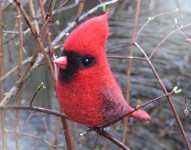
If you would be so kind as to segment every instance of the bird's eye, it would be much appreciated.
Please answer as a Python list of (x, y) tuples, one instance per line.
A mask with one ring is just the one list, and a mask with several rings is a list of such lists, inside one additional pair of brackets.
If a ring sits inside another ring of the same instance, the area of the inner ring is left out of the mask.
[(82, 63), (84, 67), (89, 67), (93, 65), (95, 61), (94, 57), (88, 56), (86, 56), (82, 58)]

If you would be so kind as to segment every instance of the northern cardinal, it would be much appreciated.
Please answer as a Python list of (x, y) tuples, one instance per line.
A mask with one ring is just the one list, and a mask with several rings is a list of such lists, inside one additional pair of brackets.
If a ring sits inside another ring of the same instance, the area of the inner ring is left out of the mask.
[[(119, 87), (111, 71), (106, 57), (105, 48), (106, 42), (109, 35), (108, 22), (108, 12), (106, 14), (90, 19), (83, 23), (78, 27), (72, 31), (72, 32), (66, 40), (64, 44), (64, 48), (62, 53), (62, 57), (58, 58), (53, 61), (57, 65), (56, 78), (56, 90), (59, 102), (62, 110), (69, 119), (82, 124), (86, 125), (90, 127), (101, 127), (108, 124), (116, 121), (123, 116), (132, 110), (133, 110), (125, 100)], [(150, 115), (146, 112), (142, 110), (138, 110), (130, 115), (132, 117), (143, 120), (151, 120)]]

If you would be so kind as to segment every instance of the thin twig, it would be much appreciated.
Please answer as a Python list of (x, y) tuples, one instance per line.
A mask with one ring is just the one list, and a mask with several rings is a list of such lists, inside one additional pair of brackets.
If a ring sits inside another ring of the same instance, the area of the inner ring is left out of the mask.
[(123, 43), (119, 45), (115, 46), (117, 45), (111, 45), (113, 46), (109, 47), (107, 51), (110, 52), (117, 52), (120, 50), (118, 49), (130, 47), (132, 45), (134, 45), (130, 42), (126, 43)]
[[(3, 64), (4, 57), (3, 44), (3, 32), (2, 34), (3, 28), (2, 29), (3, 24), (2, 11), (2, 0), (0, 0), (0, 8), (1, 6), (0, 11), (0, 77), (4, 76), (3, 75), (3, 66), (4, 62)], [(3, 86), (3, 82), (0, 81), (0, 100), (3, 96), (4, 92)]]
[[(55, 5), (54, 2), (51, 2), (49, 6), (49, 10), (47, 11), (49, 11), (45, 18), (45, 22), (44, 22), (42, 27), (40, 33), (44, 32), (44, 30), (50, 21), (51, 19), (56, 13), (55, 10), (54, 12), (52, 7)], [(66, 6), (64, 5), (70, 0), (65, 0), (62, 5), (62, 6)]]
[(9, 0), (7, 4), (3, 6), (2, 11), (6, 11), (12, 4), (11, 0), (10, 2)]
[(63, 113), (56, 111), (40, 107), (38, 107), (32, 106), (32, 107), (29, 105), (7, 105), (3, 106), (0, 106), (0, 110), (18, 110), (18, 109), (22, 110), (26, 110), (30, 111), (29, 110), (33, 111), (40, 112), (47, 114), (53, 115), (59, 117), (63, 117), (67, 119), (68, 119)]
[(40, 50), (44, 56), (45, 59), (49, 68), (51, 76), (53, 81), (55, 81), (54, 74), (54, 72), (52, 64), (46, 52), (41, 39), (39, 34), (38, 34), (37, 30), (33, 24), (31, 22), (25, 10), (21, 4), (19, 0), (14, 0), (14, 1), (16, 5), (19, 9), (25, 20), (28, 25), (28, 26), (31, 30), (32, 33), (38, 44)]
[(177, 24), (176, 27), (181, 34), (184, 38), (185, 40), (191, 43), (191, 38), (182, 31), (183, 28), (184, 30), (184, 26), (179, 27)]
[[(19, 34), (19, 41), (18, 56), (18, 78), (20, 78), (22, 73), (22, 69), (23, 53), (23, 39), (22, 28), (22, 24), (21, 15), (18, 9), (17, 10), (17, 22)], [(20, 131), (19, 126), (19, 120), (20, 110), (17, 110), (16, 113), (16, 132), (15, 136), (16, 146), (16, 150), (19, 150), (19, 136), (18, 132)], [(18, 106), (21, 102), (21, 89), (20, 89), (17, 94), (16, 98), (17, 100), (17, 101)]]
[(107, 58), (122, 59), (135, 59), (139, 60), (146, 61), (146, 59), (141, 57), (125, 56), (117, 55), (107, 55)]
[(48, 141), (43, 139), (44, 138), (39, 136), (33, 135), (25, 132), (21, 132), (9, 131), (5, 131), (8, 133), (12, 133), (22, 135), (33, 138), (39, 140), (43, 141), (43, 142), (53, 148), (57, 147), (57, 145), (54, 145), (49, 142)]
[(84, 8), (84, 0), (80, 0), (79, 3), (79, 5), (77, 11), (76, 18), (78, 19), (80, 15), (81, 15)]
[(39, 92), (40, 92), (41, 89), (46, 88), (43, 82), (41, 82), (39, 86), (37, 88), (31, 100), (29, 105), (31, 106), (29, 107), (32, 107), (34, 100)]
[(30, 13), (33, 19), (33, 21), (32, 21), (37, 34), (39, 34), (39, 27), (37, 19), (36, 21), (36, 16), (35, 11), (36, 13), (34, 6), (33, 0), (28, 0), (29, 3)]
[[(0, 76), (0, 81), (2, 81), (6, 79), (6, 78), (12, 74), (17, 70), (18, 70), (18, 65), (16, 66), (15, 67), (11, 69), (7, 72), (1, 77)], [(22, 61), (22, 65), (23, 65), (31, 61), (31, 57), (27, 58), (26, 59)]]
[[(188, 149), (191, 150), (191, 146), (189, 142), (188, 138), (184, 130), (184, 128), (178, 114), (172, 101), (170, 96), (167, 95), (167, 99), (170, 105), (172, 111), (174, 115), (179, 128), (181, 132), (181, 134), (182, 134)], [(165, 94), (168, 94), (167, 90), (159, 76), (152, 63), (149, 58), (145, 52), (138, 43), (135, 42), (136, 47), (138, 47), (138, 48), (143, 54), (147, 60), (148, 63), (157, 79), (158, 79), (158, 83), (159, 82), (161, 87)]]
[[(50, 57), (53, 57), (54, 53), (53, 48), (51, 44), (51, 40), (52, 42), (51, 37), (51, 32), (50, 34), (48, 23), (47, 25), (41, 28), (41, 33), (43, 33), (42, 28), (44, 28), (48, 43), (48, 45)], [(40, 8), (42, 16), (42, 19), (44, 23), (46, 20), (50, 18), (50, 15), (47, 19), (44, 8), (44, 5), (42, 1), (39, 1)], [(49, 6), (49, 9), (51, 9), (51, 10), (47, 10), (49, 11), (50, 14), (52, 9), (54, 8), (52, 7), (54, 6)], [(50, 5), (53, 5), (55, 3), (51, 2)]]
[(111, 122), (108, 124), (103, 126), (103, 128), (107, 127), (117, 122), (125, 117), (128, 117), (129, 116), (134, 112), (144, 107), (145, 107), (150, 104), (161, 100), (162, 98), (175, 94), (173, 90), (172, 92), (170, 92), (167, 94), (165, 94), (154, 99), (150, 100), (149, 101), (144, 103), (145, 104), (139, 105), (135, 108), (133, 109), (135, 110), (130, 111), (122, 116), (116, 120), (112, 122)]
[[(131, 43), (134, 43), (136, 39), (137, 29), (139, 19), (141, 4), (141, 0), (137, 0), (136, 3), (136, 10), (134, 20), (134, 25), (131, 39)], [(131, 82), (131, 68), (133, 63), (133, 59), (129, 59), (128, 61), (128, 65), (126, 70), (127, 70), (126, 88), (126, 99), (129, 103), (130, 98), (130, 94)], [(125, 143), (126, 143), (127, 138), (127, 134), (128, 120), (127, 118), (124, 119), (123, 132), (123, 137), (122, 142)], [(134, 53), (134, 45), (131, 45), (130, 48), (129, 56), (132, 57), (133, 57)]]
[[(55, 136), (54, 140), (53, 144), (54, 142), (54, 145), (56, 145), (58, 144), (60, 129), (61, 129), (61, 120), (59, 117), (56, 121), (55, 125), (54, 138)], [(54, 149), (56, 150), (56, 148)]]
[(154, 55), (158, 48), (168, 39), (169, 39), (169, 37), (173, 35), (176, 31), (177, 30), (174, 30), (172, 31), (165, 36), (157, 45), (152, 51), (149, 57), (150, 60)]
[(36, 48), (33, 55), (31, 60), (22, 76), (18, 79), (20, 80), (17, 80), (16, 84), (12, 87), (10, 91), (4, 96), (0, 103), (0, 107), (1, 106), (5, 105), (12, 96), (15, 95), (22, 86), (24, 82), (26, 79), (26, 78), (31, 70), (31, 69), (35, 62), (36, 58), (38, 54), (38, 52), (37, 48)]
[[(180, 30), (178, 28), (170, 32), (163, 38), (162, 39), (152, 51), (149, 57), (150, 60), (160, 46), (165, 42), (167, 41), (167, 38), (168, 40), (170, 36), (171, 36), (178, 31)], [(189, 23), (185, 25), (184, 28), (190, 27), (191, 25), (191, 23)]]
[(70, 150), (75, 150), (75, 146), (73, 142), (73, 138), (72, 137), (68, 126), (67, 121), (65, 117), (61, 117), (62, 124), (64, 129), (64, 133), (67, 146), (67, 149)]
[(138, 39), (140, 36), (140, 35), (148, 24), (152, 21), (162, 16), (174, 13), (180, 11), (177, 9), (173, 11), (170, 11), (159, 13), (151, 17), (148, 17), (147, 21), (144, 23), (137, 33), (136, 40), (134, 41), (138, 41)]
[[(3, 66), (4, 62), (3, 64), (4, 58), (3, 42), (3, 21), (2, 14), (3, 16), (2, 11), (2, 2), (3, 4), (2, 0), (0, 0), (0, 77), (4, 76), (3, 75), (4, 70)], [(6, 116), (5, 112), (1, 112), (0, 110), (0, 135), (1, 139), (0, 144), (0, 149), (7, 149), (6, 133), (4, 131), (5, 125), (6, 123), (5, 114)], [(1, 101), (1, 100), (4, 94), (4, 90), (3, 83), (4, 82), (0, 81), (0, 103)]]
[(61, 13), (62, 11), (66, 11), (75, 7), (78, 5), (80, 0), (74, 0), (74, 2), (72, 4), (65, 6), (66, 3), (72, 1), (70, 0), (65, 0), (59, 7), (58, 9), (54, 10), (52, 14), (54, 15), (58, 13)]
[(125, 116), (128, 116), (139, 109), (140, 109), (150, 104), (158, 101), (167, 96), (169, 96), (175, 94), (173, 90), (172, 92), (169, 92), (169, 93), (156, 98), (147, 102), (142, 105), (138, 105), (135, 109), (127, 113)]
[(56, 3), (56, 0), (51, 0), (49, 5), (47, 15), (46, 16), (46, 20), (48, 17), (49, 19), (52, 14), (52, 12)]
[[(44, 117), (43, 119), (42, 117), (42, 121), (44, 125), (44, 126), (47, 136), (47, 142), (50, 143), (51, 143), (51, 138), (50, 131), (48, 126), (46, 117)], [(50, 144), (49, 146), (49, 150), (53, 150), (53, 148)]]

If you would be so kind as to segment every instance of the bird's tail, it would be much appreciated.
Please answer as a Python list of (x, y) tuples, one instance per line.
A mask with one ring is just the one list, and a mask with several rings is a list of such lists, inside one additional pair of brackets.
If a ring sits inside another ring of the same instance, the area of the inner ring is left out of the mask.
[[(137, 110), (131, 114), (130, 113), (130, 117), (132, 117), (136, 119), (147, 121), (150, 121), (151, 120), (151, 116), (145, 111), (140, 109), (138, 110)], [(130, 106), (128, 108), (129, 112), (134, 111), (132, 110), (136, 110)]]

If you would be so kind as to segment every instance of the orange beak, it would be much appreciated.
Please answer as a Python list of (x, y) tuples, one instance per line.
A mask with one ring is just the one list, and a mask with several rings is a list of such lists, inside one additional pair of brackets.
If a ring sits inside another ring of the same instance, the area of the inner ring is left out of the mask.
[(55, 63), (58, 67), (62, 69), (66, 69), (66, 68), (68, 64), (67, 57), (65, 56), (63, 56), (58, 58), (54, 60), (53, 59), (53, 63)]

